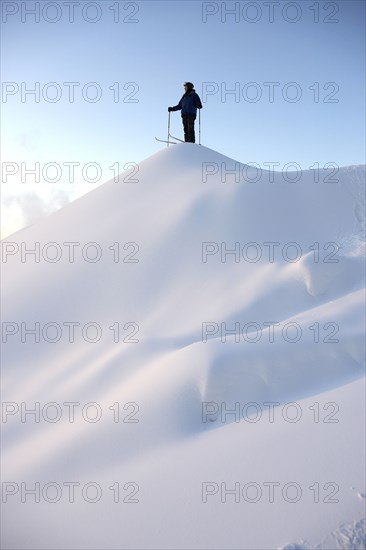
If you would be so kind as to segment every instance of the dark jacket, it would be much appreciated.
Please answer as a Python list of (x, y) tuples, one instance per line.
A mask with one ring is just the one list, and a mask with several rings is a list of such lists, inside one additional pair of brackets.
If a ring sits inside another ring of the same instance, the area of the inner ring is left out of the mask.
[(196, 115), (197, 111), (197, 108), (200, 109), (202, 108), (202, 104), (200, 99), (197, 93), (193, 89), (183, 95), (181, 99), (177, 105), (172, 108), (172, 112), (173, 111), (181, 110), (181, 115), (189, 114)]

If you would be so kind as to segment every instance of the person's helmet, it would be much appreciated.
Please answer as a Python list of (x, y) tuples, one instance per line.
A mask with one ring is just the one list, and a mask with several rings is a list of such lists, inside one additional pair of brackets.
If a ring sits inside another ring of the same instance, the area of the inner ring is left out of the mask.
[(189, 89), (193, 89), (194, 87), (193, 83), (189, 82), (185, 82), (184, 85), (185, 87), (186, 85)]

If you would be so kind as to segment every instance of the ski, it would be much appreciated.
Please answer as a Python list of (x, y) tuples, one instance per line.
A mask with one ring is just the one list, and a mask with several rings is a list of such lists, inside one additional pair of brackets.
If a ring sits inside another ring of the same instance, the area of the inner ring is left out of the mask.
[(185, 143), (185, 141), (180, 139), (176, 137), (171, 135), (172, 134), (169, 134), (169, 138), (175, 139), (176, 140), (182, 143)]
[(175, 142), (169, 141), (160, 139), (156, 137), (155, 138), (157, 141), (169, 144), (178, 144)]

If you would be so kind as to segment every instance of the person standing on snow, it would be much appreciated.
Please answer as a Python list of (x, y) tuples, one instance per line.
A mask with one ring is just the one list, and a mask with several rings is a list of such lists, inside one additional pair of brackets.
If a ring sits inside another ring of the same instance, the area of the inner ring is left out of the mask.
[(182, 121), (184, 129), (184, 134), (185, 142), (190, 142), (195, 143), (195, 133), (194, 126), (197, 110), (202, 108), (202, 104), (198, 95), (195, 91), (194, 86), (191, 82), (185, 82), (184, 86), (185, 92), (177, 105), (173, 107), (168, 107), (169, 112), (181, 110)]

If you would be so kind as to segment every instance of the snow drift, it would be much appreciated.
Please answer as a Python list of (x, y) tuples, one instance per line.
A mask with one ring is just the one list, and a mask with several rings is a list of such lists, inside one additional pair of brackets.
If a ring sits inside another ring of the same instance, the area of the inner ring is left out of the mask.
[[(239, 163), (201, 145), (181, 144), (164, 150), (55, 213), (2, 241), (3, 437), (3, 538), (6, 548), (276, 548), (292, 542), (299, 548), (328, 548), (362, 538), (363, 475), (364, 271), (364, 166), (285, 173), (260, 170)], [(290, 482), (307, 498), (263, 496), (269, 482), (282, 489)], [(70, 504), (70, 482), (79, 488), (93, 481), (100, 498), (94, 500), (80, 489)], [(263, 492), (257, 500), (236, 493), (247, 480)], [(115, 484), (127, 493), (139, 492), (135, 499), (116, 498)], [(222, 484), (236, 491), (223, 497)]]

